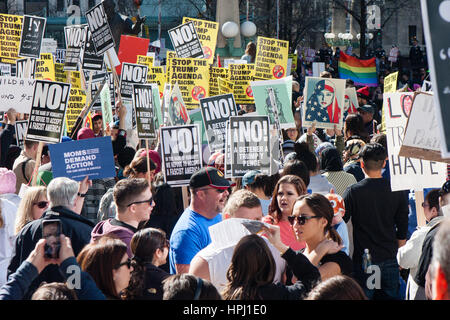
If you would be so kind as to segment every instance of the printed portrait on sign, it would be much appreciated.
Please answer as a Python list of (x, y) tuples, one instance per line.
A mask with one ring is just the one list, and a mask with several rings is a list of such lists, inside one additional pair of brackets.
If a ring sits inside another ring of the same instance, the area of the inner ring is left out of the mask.
[(357, 113), (358, 102), (355, 88), (347, 88), (345, 89), (344, 110), (344, 114), (343, 118), (344, 122), (348, 114), (355, 113)]
[(306, 126), (311, 126), (314, 122), (317, 128), (333, 128), (335, 124), (340, 128), (342, 127), (343, 119), (342, 115), (344, 107), (345, 97), (345, 80), (337, 79), (306, 77), (306, 96), (304, 110), (304, 122)]
[(184, 106), (183, 101), (179, 99), (180, 98), (176, 96), (172, 96), (170, 100), (169, 107), (169, 113), (172, 124), (173, 125), (184, 125), (188, 123), (189, 123), (189, 117), (187, 113), (186, 107)]

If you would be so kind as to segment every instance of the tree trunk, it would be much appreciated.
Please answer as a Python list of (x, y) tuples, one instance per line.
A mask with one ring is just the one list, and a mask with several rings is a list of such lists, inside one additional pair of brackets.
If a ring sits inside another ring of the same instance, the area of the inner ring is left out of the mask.
[(367, 19), (367, 7), (366, 0), (360, 0), (360, 14), (361, 19), (360, 28), (360, 58), (363, 59), (366, 57), (366, 39)]

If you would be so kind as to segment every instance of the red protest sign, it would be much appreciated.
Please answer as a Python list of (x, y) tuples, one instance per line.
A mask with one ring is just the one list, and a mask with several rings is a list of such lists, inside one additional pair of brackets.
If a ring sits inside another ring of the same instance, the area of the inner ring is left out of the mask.
[(120, 75), (122, 67), (122, 63), (124, 62), (132, 63), (136, 63), (138, 55), (147, 55), (148, 48), (150, 39), (126, 35), (122, 35), (120, 41), (118, 56), (119, 60), (121, 63), (120, 65), (116, 67), (116, 73)]

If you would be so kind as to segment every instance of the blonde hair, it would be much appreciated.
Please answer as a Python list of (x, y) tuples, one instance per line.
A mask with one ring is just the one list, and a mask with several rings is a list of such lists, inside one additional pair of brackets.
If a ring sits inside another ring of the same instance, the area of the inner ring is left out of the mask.
[(23, 227), (29, 222), (34, 220), (32, 212), (33, 204), (37, 202), (43, 194), (47, 198), (47, 192), (46, 187), (42, 186), (38, 187), (30, 187), (26, 192), (24, 196), (21, 200), (18, 208), (15, 223), (15, 234), (18, 234)]

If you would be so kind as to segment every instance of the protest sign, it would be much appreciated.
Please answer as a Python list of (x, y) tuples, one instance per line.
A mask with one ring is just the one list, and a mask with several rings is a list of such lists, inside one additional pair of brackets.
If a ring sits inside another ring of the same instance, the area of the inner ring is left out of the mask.
[(82, 25), (73, 25), (64, 27), (65, 36), (66, 44), (66, 51), (64, 65), (64, 71), (72, 70), (76, 71), (78, 66), (78, 62), (80, 61), (81, 54), (84, 47), (84, 43), (86, 39), (86, 35), (87, 29)]
[(82, 110), (86, 104), (86, 95), (85, 91), (79, 88), (75, 88), (72, 86), (70, 90), (70, 93), (65, 118), (66, 130), (68, 133), (72, 131), (74, 125), (75, 125), (76, 121)]
[(208, 96), (212, 96), (219, 95), (219, 91), (218, 78), (227, 79), (229, 78), (229, 70), (226, 68), (217, 67), (213, 67), (211, 66), (209, 70), (209, 92)]
[(166, 82), (166, 76), (164, 72), (163, 67), (150, 67), (147, 74), (147, 83), (156, 83), (159, 91), (159, 98), (161, 99), (163, 95), (165, 80)]
[(114, 37), (113, 37), (107, 18), (103, 5), (103, 3), (100, 3), (91, 9), (86, 12), (87, 23), (90, 31), (92, 34), (92, 38), (96, 53), (100, 56), (104, 53), (109, 49), (115, 47)]
[(64, 49), (56, 49), (56, 53), (54, 54), (55, 62), (55, 63), (59, 63), (64, 64), (65, 60), (65, 56), (66, 50)]
[(146, 82), (147, 78), (148, 67), (136, 64), (128, 63), (122, 63), (122, 68), (120, 82), (120, 91), (123, 99), (127, 99), (131, 100), (133, 92), (133, 84), (143, 84)]
[(224, 59), (224, 68), (228, 68), (230, 64), (247, 64), (247, 60), (239, 59)]
[(333, 129), (336, 124), (338, 129), (343, 127), (343, 117), (342, 115), (345, 101), (345, 80), (341, 79), (306, 77), (305, 80), (305, 100), (303, 117), (302, 122), (304, 127), (310, 127), (314, 122), (317, 128)]
[(189, 124), (190, 122), (189, 115), (180, 90), (178, 84), (179, 83), (175, 83), (171, 92), (168, 107), (168, 111), (170, 123), (172, 126)]
[(64, 120), (70, 93), (70, 84), (64, 83), (41, 80), (35, 80), (35, 87), (32, 100), (30, 115), (28, 122), (27, 132), (26, 136), (27, 140), (47, 142), (48, 143), (56, 143), (60, 142), (64, 124)]
[(103, 130), (106, 131), (106, 124), (110, 124), (110, 128), (112, 126), (113, 118), (112, 110), (111, 97), (110, 91), (108, 86), (106, 85), (105, 85), (102, 90), (100, 94), (101, 107), (102, 113), (103, 126)]
[(58, 44), (56, 39), (52, 38), (43, 38), (42, 41), (41, 46), (41, 50), (39, 51), (46, 53), (50, 53), (54, 56), (56, 55)]
[(231, 179), (232, 177), (231, 164), (232, 160), (231, 155), (231, 137), (230, 120), (226, 121), (226, 128), (225, 145), (224, 166), (224, 171), (225, 169), (224, 175), (226, 179)]
[[(200, 128), (201, 143), (203, 148), (204, 148), (204, 146), (208, 147), (208, 151), (209, 150), (207, 134), (206, 136), (206, 130), (204, 124), (201, 108), (197, 108), (199, 109), (193, 109), (188, 112), (191, 124), (198, 124)], [(208, 160), (210, 155), (206, 158), (204, 152), (203, 154), (203, 163), (207, 163), (207, 159)]]
[(178, 26), (169, 30), (168, 31), (171, 41), (176, 52), (178, 58), (202, 58), (204, 57), (201, 44), (199, 40), (198, 35), (193, 22), (191, 21)]
[(16, 121), (15, 126), (16, 143), (18, 147), (23, 148), (24, 141), (25, 139), (25, 135), (27, 128), (28, 121), (26, 120), (22, 121)]
[(154, 58), (153, 56), (141, 55), (137, 55), (136, 65), (137, 64), (145, 65), (149, 68), (153, 66), (154, 62)]
[(184, 17), (183, 18), (182, 24), (192, 21), (193, 22), (200, 42), (202, 47), (203, 57), (205, 59), (207, 59), (209, 64), (212, 64), (214, 60), (216, 46), (219, 27), (219, 23), (214, 21), (210, 21)]
[(163, 96), (161, 104), (161, 108), (163, 123), (161, 123), (165, 126), (171, 125), (170, 124), (170, 118), (168, 110), (169, 108), (170, 97), (172, 89), (172, 85), (168, 83), (165, 83), (164, 88)]
[(11, 76), (11, 65), (9, 64), (0, 63), (0, 75), (7, 76)]
[(343, 119), (345, 120), (348, 114), (355, 113), (357, 113), (358, 102), (356, 90), (354, 87), (345, 88), (344, 112)]
[(258, 170), (267, 175), (271, 175), (270, 160), (270, 143), (269, 120), (268, 116), (232, 116), (230, 119), (230, 135), (231, 173), (232, 177), (236, 178), (244, 176), (249, 170)]
[(161, 127), (160, 130), (161, 148), (162, 156), (163, 170), (165, 182), (172, 186), (178, 186), (189, 185), (189, 181), (192, 174), (199, 170), (202, 166), (201, 147), (199, 130), (199, 126), (195, 124), (172, 127)]
[(219, 90), (219, 94), (224, 94), (233, 93), (234, 83), (223, 78), (219, 77), (217, 81), (218, 83)]
[(152, 89), (153, 98), (152, 103), (153, 101), (154, 112), (155, 118), (154, 116), (155, 130), (159, 130), (160, 126), (164, 125), (163, 124), (160, 95), (159, 89), (157, 84), (153, 83), (150, 84), (150, 85)]
[(231, 94), (225, 94), (201, 99), (200, 103), (203, 120), (207, 135), (209, 148), (212, 154), (217, 151), (225, 152), (226, 121), (228, 121), (230, 116), (237, 116), (237, 110), (233, 95)]
[(68, 80), (68, 72), (70, 71), (64, 71), (64, 65), (61, 63), (56, 63), (54, 64), (55, 70), (55, 81), (60, 82), (67, 82)]
[(413, 93), (386, 93), (383, 95), (385, 108), (386, 130), (390, 174), (391, 178), (391, 187), (392, 191), (415, 189), (413, 190), (421, 190), (425, 188), (436, 188), (440, 187), (447, 176), (447, 167), (445, 163), (438, 162), (399, 156), (399, 153), (402, 143), (406, 125), (413, 101)]
[(402, 145), (399, 154), (401, 156), (441, 162), (446, 162), (450, 163), (450, 159), (444, 160), (441, 156), (441, 142), (438, 123), (435, 114), (434, 98), (432, 94), (420, 93), (414, 96), (412, 107), (406, 126)]
[(288, 53), (288, 58), (290, 58), (292, 62), (291, 63), (291, 74), (293, 70), (294, 71), (298, 70), (297, 69), (298, 63), (298, 55), (294, 53), (290, 53), (289, 55)]
[(111, 137), (109, 136), (95, 138), (72, 141), (50, 145), (49, 149), (52, 159), (52, 169), (53, 177), (67, 177), (76, 181), (81, 181), (88, 175), (90, 180), (116, 177)]
[(325, 63), (323, 62), (313, 62), (312, 65), (313, 77), (320, 77), (321, 72), (325, 71)]
[(255, 68), (254, 64), (230, 64), (229, 67), (230, 72), (230, 76), (229, 81), (232, 81), (234, 84), (233, 95), (237, 104), (253, 104), (254, 100), (251, 86), (250, 82), (254, 80), (253, 78), (255, 73)]
[[(397, 88), (397, 86), (398, 72), (394, 72), (385, 77), (384, 81), (383, 92), (384, 93), (396, 92)], [(382, 107), (382, 113), (381, 132), (385, 132), (385, 127), (386, 129), (385, 123), (385, 119), (384, 104)]]
[(448, 71), (450, 66), (450, 55), (448, 35), (444, 30), (448, 30), (450, 21), (448, 13), (448, 1), (439, 1), (421, 0), (422, 17), (427, 47), (427, 55), (434, 94), (436, 115), (440, 129), (441, 139), (441, 149), (443, 158), (450, 158), (450, 84)]
[(432, 90), (432, 82), (430, 81), (424, 80), (422, 85), (421, 90), (423, 92), (431, 92)]
[(93, 41), (92, 34), (87, 26), (85, 26), (86, 30), (86, 36), (82, 59), (82, 66), (83, 70), (102, 70), (104, 62), (104, 54), (97, 55)]
[[(114, 109), (115, 103), (115, 91), (114, 79), (112, 73), (108, 73), (103, 71), (93, 71), (92, 75), (91, 88), (91, 96), (95, 96), (101, 83), (104, 79), (106, 76), (107, 80), (105, 86), (109, 86), (110, 98), (111, 105)], [(92, 109), (93, 110), (95, 111), (102, 110), (102, 107), (100, 99), (93, 102)]]
[[(117, 55), (119, 60), (122, 64), (126, 62), (135, 64), (137, 60), (138, 55), (146, 55), (150, 39), (136, 37), (136, 36), (125, 35), (121, 35), (120, 43), (118, 53)], [(122, 67), (120, 65), (116, 67), (116, 72), (120, 75)]]
[(46, 18), (39, 17), (27, 15), (24, 15), (23, 20), (21, 36), (19, 50), (19, 56), (26, 57), (32, 57), (39, 58), (40, 54), (42, 41), (44, 34), (46, 22)]
[(19, 113), (30, 113), (31, 105), (34, 89), (35, 83), (35, 79), (13, 77), (7, 76), (2, 76), (0, 79), (0, 111), (6, 111), (13, 106), (15, 110)]
[(209, 89), (209, 66), (206, 59), (180, 58), (170, 58), (167, 71), (168, 83), (173, 84), (178, 83), (185, 104), (188, 109), (194, 109), (199, 107), (199, 99), (206, 97)]
[(36, 62), (35, 70), (35, 74), (34, 78), (37, 80), (46, 80), (55, 81), (55, 69), (53, 59), (53, 55), (50, 53), (42, 53), (41, 52), (40, 57)]
[(267, 38), (259, 36), (257, 40), (256, 48), (255, 67), (255, 77), (263, 79), (279, 79), (287, 76), (286, 69), (287, 71), (287, 65), (289, 46), (289, 41)]
[(136, 118), (137, 130), (137, 134), (139, 139), (156, 139), (155, 124), (155, 107), (153, 101), (153, 94), (151, 85), (145, 84), (133, 84), (133, 103), (134, 113)]
[[(279, 122), (281, 129), (285, 129), (295, 127), (295, 122), (292, 111), (292, 76), (290, 76), (285, 78), (277, 80), (273, 80), (257, 81), (251, 82), (251, 86), (255, 101), (256, 110), (259, 115), (268, 115), (270, 120), (270, 125), (275, 125), (275, 116), (274, 109), (277, 110)], [(272, 91), (274, 95), (274, 100), (273, 102), (270, 96), (270, 91)]]
[(26, 58), (24, 59), (20, 59), (16, 60), (16, 77), (21, 78), (30, 78), (34, 79), (35, 77), (36, 63), (36, 59), (34, 58)]
[(0, 63), (5, 63), (14, 64), (19, 57), (18, 53), (19, 51), (20, 42), (23, 20), (23, 16), (4, 14), (0, 14), (0, 48), (1, 46), (0, 55)]

